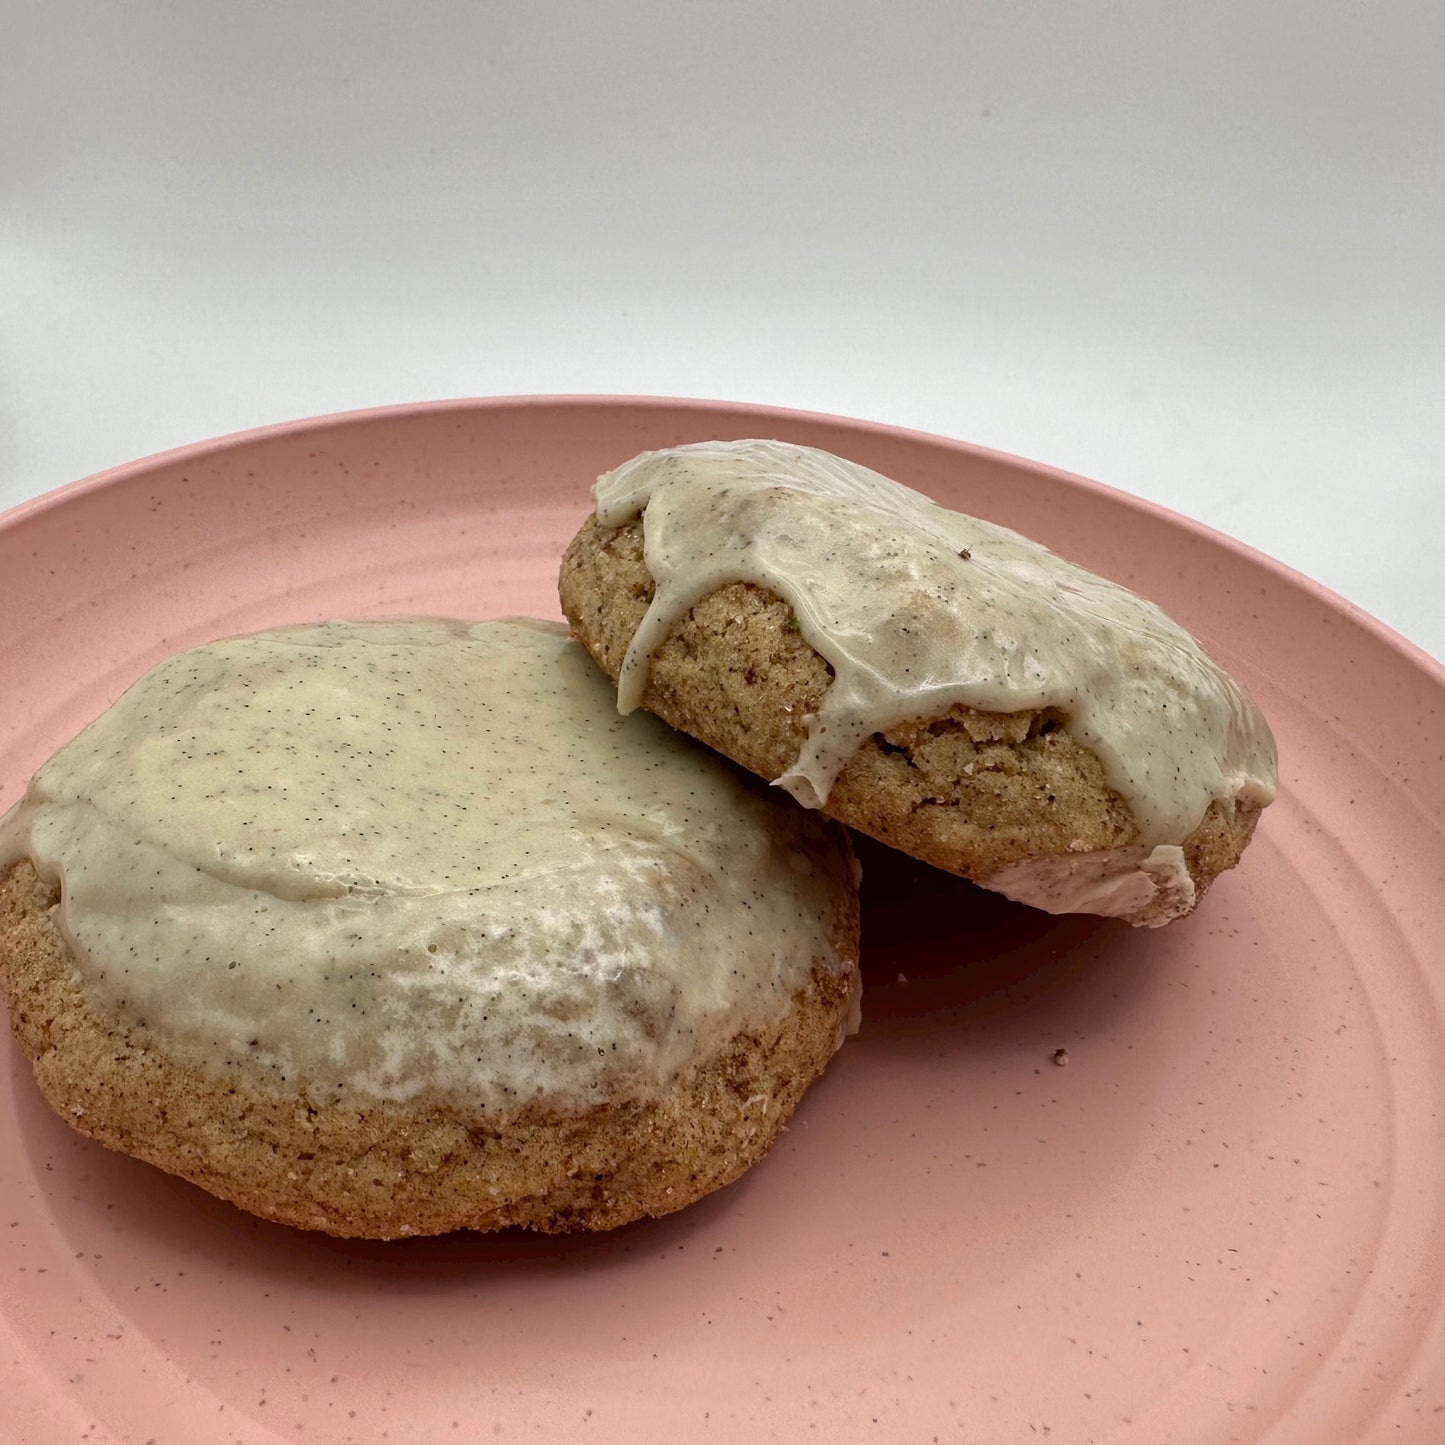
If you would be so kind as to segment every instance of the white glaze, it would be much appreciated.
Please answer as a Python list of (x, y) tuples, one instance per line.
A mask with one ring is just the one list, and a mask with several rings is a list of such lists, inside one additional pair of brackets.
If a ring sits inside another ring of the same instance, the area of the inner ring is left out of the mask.
[(803, 636), (835, 672), (797, 760), (775, 781), (809, 807), (823, 806), (835, 777), (865, 738), (902, 722), (937, 717), (958, 703), (992, 713), (1057, 708), (1070, 734), (1099, 757), (1110, 785), (1128, 803), (1138, 828), (1137, 847), (1040, 871), (1027, 862), (983, 882), (1039, 906), (1138, 914), (1141, 899), (1172, 917), (1193, 904), (1159, 846), (1179, 847), (1216, 799), (1261, 806), (1275, 795), (1277, 761), (1270, 731), (1249, 696), (1156, 606), (1008, 529), (940, 507), (928, 498), (859, 465), (817, 450), (766, 440), (700, 443), (642, 454), (599, 479), (594, 490), (598, 520), (612, 528), (644, 515), (644, 555), (657, 589), (621, 668), (618, 699), (624, 713), (641, 701), (650, 656), (674, 624), (702, 597), (735, 580), (764, 586), (790, 603)]
[(979, 881), (1014, 900), (1053, 913), (1085, 913), (1122, 918), (1155, 927), (1188, 913), (1195, 905), (1197, 891), (1180, 846), (1163, 844), (1147, 849), (1139, 847), (1029, 858), (1001, 870)]
[(738, 1030), (777, 1020), (818, 959), (856, 980), (855, 960), (838, 958), (828, 933), (855, 866), (838, 831), (770, 798), (741, 773), (649, 718), (619, 719), (606, 684), (581, 649), (550, 623), (415, 620), (301, 627), (213, 643), (163, 662), (37, 772), (23, 801), (0, 824), (0, 871), (24, 854), (64, 889), (58, 917), (85, 986), (98, 1003), (146, 1026), (173, 1051), (211, 1067), (261, 1069), (316, 1098), (457, 1099), (501, 1115), (534, 1103), (570, 1112), (609, 1100), (652, 1097)]

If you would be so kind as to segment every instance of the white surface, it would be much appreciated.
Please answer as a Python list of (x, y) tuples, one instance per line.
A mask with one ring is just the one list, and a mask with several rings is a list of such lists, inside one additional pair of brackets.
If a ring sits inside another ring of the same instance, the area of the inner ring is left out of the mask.
[(5, 172), (0, 254), (0, 506), (145, 453), (242, 427), (361, 405), (445, 396), (574, 390), (696, 395), (816, 408), (933, 430), (1041, 459), (1160, 501), (1280, 556), (1445, 657), (1445, 5), (1418, 3), (989, 3), (483, 3), (185, 3), (11, 0), (0, 37), (0, 144)]

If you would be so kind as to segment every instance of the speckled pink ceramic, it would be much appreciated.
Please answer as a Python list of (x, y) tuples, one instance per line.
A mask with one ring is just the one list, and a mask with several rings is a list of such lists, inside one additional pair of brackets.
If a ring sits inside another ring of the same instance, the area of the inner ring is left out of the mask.
[(1285, 786), (1241, 869), (1221, 880), (1195, 917), (1160, 932), (1032, 913), (874, 848), (865, 853), (865, 1021), (766, 1161), (738, 1184), (673, 1218), (594, 1238), (485, 1237), (355, 1246), (272, 1227), (73, 1134), (47, 1109), (8, 1039), (0, 1061), (0, 1435), (14, 1441), (708, 1441), (1209, 1442), (1445, 1442), (1445, 1035), (1443, 675), (1434, 664), (1344, 603), (1244, 548), (1117, 493), (1003, 456), (878, 426), (768, 409), (658, 400), (540, 399), (450, 403), (323, 419), (227, 439), (118, 469), (10, 513), (0, 524), (5, 619), (0, 638), (0, 805), (14, 800), (30, 770), (160, 655), (219, 634), (331, 615), (556, 613), (554, 570), (596, 474), (642, 448), (716, 436), (774, 435), (842, 452), (954, 505), (1022, 529), (1160, 601), (1252, 686), (1279, 734)]

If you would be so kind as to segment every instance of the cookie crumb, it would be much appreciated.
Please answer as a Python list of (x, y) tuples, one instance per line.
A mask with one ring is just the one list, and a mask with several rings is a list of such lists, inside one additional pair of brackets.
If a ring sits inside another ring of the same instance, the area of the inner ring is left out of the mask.
[(1069, 1056), (1066, 1049), (1062, 1048), (1057, 1048), (1052, 1055), (1052, 1062), (1057, 1066), (1062, 1067), (1067, 1065), (1069, 1061)]

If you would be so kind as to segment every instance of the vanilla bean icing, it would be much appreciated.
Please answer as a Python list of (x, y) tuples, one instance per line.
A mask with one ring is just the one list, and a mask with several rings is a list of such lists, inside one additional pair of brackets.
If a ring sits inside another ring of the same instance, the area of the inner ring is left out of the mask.
[(1132, 912), (1162, 891), (1175, 900), (1168, 913), (1187, 911), (1194, 893), (1180, 847), (1215, 800), (1259, 806), (1273, 798), (1276, 782), (1275, 747), (1268, 727), (1252, 700), (1184, 631), (1153, 604), (1006, 528), (950, 510), (862, 466), (818, 450), (769, 440), (698, 443), (642, 454), (600, 478), (593, 491), (599, 523), (613, 528), (643, 516), (645, 561), (657, 587), (620, 670), (618, 707), (629, 713), (643, 696), (650, 657), (676, 622), (701, 598), (732, 582), (755, 583), (788, 601), (804, 639), (828, 662), (834, 674), (797, 758), (776, 782), (808, 807), (822, 807), (838, 774), (865, 738), (903, 722), (938, 717), (956, 704), (991, 712), (1056, 709), (1072, 737), (1099, 757), (1110, 785), (1128, 805), (1139, 830), (1135, 847), (1051, 862), (1042, 872), (1029, 860), (981, 882), (1054, 911)]
[(24, 856), (63, 890), (56, 916), (88, 996), (183, 1056), (213, 1068), (258, 1071), (317, 1100), (460, 1100), (503, 1117), (529, 1105), (570, 1112), (620, 1099), (649, 1099), (741, 1030), (779, 1020), (820, 961), (857, 985), (855, 959), (839, 956), (832, 937), (855, 867), (839, 830), (776, 802), (743, 774), (650, 718), (621, 719), (588, 656), (554, 624), (420, 619), (309, 625), (216, 642), (163, 661), (38, 771), (22, 801), (0, 822), (0, 872)]

